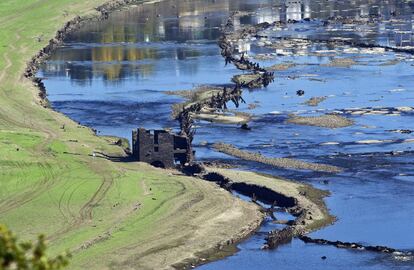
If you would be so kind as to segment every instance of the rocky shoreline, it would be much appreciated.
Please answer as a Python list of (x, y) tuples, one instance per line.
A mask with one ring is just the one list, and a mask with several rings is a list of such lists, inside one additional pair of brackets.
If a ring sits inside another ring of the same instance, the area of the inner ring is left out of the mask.
[[(251, 172), (212, 168), (207, 167), (205, 174), (201, 177), (206, 180), (214, 182), (229, 191), (235, 191), (246, 196), (252, 197), (254, 201), (256, 200), (278, 207), (283, 208), (297, 218), (293, 221), (288, 223), (284, 229), (269, 232), (266, 238), (266, 244), (262, 245), (262, 249), (272, 249), (276, 248), (280, 245), (291, 241), (295, 237), (302, 237), (306, 234), (332, 224), (336, 220), (329, 213), (323, 199), (330, 194), (329, 192), (316, 189), (306, 184)], [(272, 209), (262, 209), (265, 213), (273, 215)]]
[[(215, 182), (221, 187), (229, 191), (236, 191), (244, 195), (251, 197), (253, 201), (257, 200), (284, 208), (296, 217), (295, 221), (282, 230), (269, 232), (263, 249), (271, 249), (290, 240), (294, 237), (300, 236), (333, 223), (335, 218), (330, 216), (323, 199), (328, 194), (305, 185), (299, 185), (288, 180), (279, 179), (279, 183), (288, 188), (284, 191), (278, 187), (274, 187), (273, 178), (269, 176), (261, 176), (248, 172), (236, 172), (214, 168), (210, 168), (195, 164), (189, 171), (191, 175), (195, 175), (205, 180)], [(206, 88), (191, 95), (182, 92), (186, 97), (190, 97), (190, 101), (183, 104), (179, 104), (175, 106), (173, 114), (180, 123), (182, 134), (189, 136), (191, 141), (194, 134), (192, 128), (194, 119), (207, 109), (225, 111), (227, 110), (226, 102), (232, 101), (237, 109), (243, 100), (242, 95), (242, 88), (256, 88), (270, 84), (274, 78), (274, 73), (268, 71), (257, 64), (248, 60), (244, 55), (236, 56), (235, 40), (246, 38), (257, 35), (258, 31), (269, 28), (272, 24), (264, 23), (245, 28), (237, 32), (233, 30), (232, 18), (239, 15), (236, 11), (228, 20), (227, 24), (222, 28), (223, 34), (219, 41), (219, 47), (226, 64), (231, 63), (240, 70), (253, 72), (246, 75), (240, 75), (233, 77), (234, 87), (231, 91), (226, 87), (222, 90), (215, 88), (210, 89)], [(215, 149), (245, 159), (285, 168), (304, 169), (336, 173), (342, 171), (338, 167), (322, 164), (313, 164), (291, 159), (271, 159), (238, 150), (232, 146), (221, 144), (215, 144)], [(315, 199), (318, 203), (313, 203), (308, 193), (318, 194)], [(273, 216), (272, 210), (261, 209), (265, 214)], [(261, 178), (265, 179), (266, 184), (256, 182), (256, 178)]]
[[(229, 190), (233, 189), (242, 193), (253, 195), (264, 201), (271, 202), (272, 198), (276, 198), (281, 207), (289, 208), (289, 211), (297, 217), (293, 226), (289, 226), (282, 230), (271, 232), (267, 238), (267, 245), (263, 248), (272, 248), (277, 247), (278, 243), (282, 243), (296, 236), (306, 242), (322, 244), (333, 244), (329, 241), (318, 239), (312, 239), (302, 235), (332, 223), (334, 219), (330, 217), (323, 203), (323, 198), (326, 194), (316, 196), (320, 204), (314, 203), (308, 198), (309, 190), (298, 190), (290, 195), (284, 195), (269, 188), (258, 184), (247, 183), (247, 179), (256, 179), (257, 175), (251, 175), (242, 181), (233, 175), (234, 172), (226, 172), (222, 171), (215, 176), (208, 174), (211, 178), (221, 177), (220, 186)], [(45, 107), (49, 106), (47, 99), (45, 87), (41, 79), (34, 77), (40, 64), (60, 45), (67, 34), (79, 28), (82, 23), (92, 19), (106, 19), (112, 11), (126, 5), (143, 2), (134, 0), (120, 0), (109, 2), (96, 8), (99, 13), (92, 18), (76, 17), (68, 22), (44, 48), (31, 59), (24, 73), (25, 77), (29, 79), (38, 87), (41, 104)], [(271, 82), (274, 74), (270, 73), (244, 58), (234, 58), (233, 54), (229, 54), (225, 51), (230, 48), (224, 45), (222, 52), (227, 61), (232, 61), (240, 70), (253, 70), (254, 78), (250, 81), (240, 81), (235, 83), (237, 87), (228, 92), (226, 88), (214, 95), (209, 96), (205, 103), (213, 108), (224, 109), (227, 101), (232, 101), (238, 104), (243, 101), (241, 94), (241, 87), (257, 87)], [(217, 254), (221, 252), (226, 253), (225, 256), (235, 251), (235, 245), (249, 236), (258, 229), (264, 219), (260, 218), (252, 221), (239, 233), (234, 235), (230, 239), (221, 241), (217, 246), (200, 253), (194, 258), (187, 259), (172, 267), (183, 269), (189, 269), (217, 258)], [(182, 128), (187, 134), (191, 136), (192, 114), (194, 107), (198, 113), (200, 104), (194, 104), (188, 107), (192, 109), (184, 112), (179, 117)], [(327, 217), (321, 222), (316, 222), (322, 219), (314, 219), (319, 215), (318, 210)], [(388, 248), (380, 251), (384, 252), (393, 251)], [(268, 199), (265, 194), (270, 194)], [(270, 25), (262, 25), (267, 28)], [(311, 201), (305, 203), (305, 199)]]

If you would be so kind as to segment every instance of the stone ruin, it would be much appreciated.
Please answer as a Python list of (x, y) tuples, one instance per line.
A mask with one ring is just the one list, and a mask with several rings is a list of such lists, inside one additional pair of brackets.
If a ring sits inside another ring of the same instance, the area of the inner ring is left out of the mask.
[(165, 168), (174, 168), (177, 164), (184, 165), (190, 161), (192, 155), (191, 144), (187, 136), (173, 134), (165, 130), (156, 130), (152, 131), (141, 128), (136, 129), (138, 130), (133, 130), (132, 135), (132, 154), (135, 160), (148, 163), (156, 167)]

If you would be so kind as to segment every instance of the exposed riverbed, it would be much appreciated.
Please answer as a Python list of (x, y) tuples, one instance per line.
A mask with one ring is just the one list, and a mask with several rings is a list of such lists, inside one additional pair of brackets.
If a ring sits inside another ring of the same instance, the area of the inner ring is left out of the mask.
[[(401, 48), (414, 45), (412, 37), (412, 7), (403, 1), (373, 1), (370, 6), (361, 1), (314, 1), (275, 1), (225, 0), (209, 1), (196, 0), (191, 2), (173, 1), (142, 5), (113, 13), (108, 20), (89, 23), (68, 37), (66, 41), (44, 65), (38, 76), (43, 77), (52, 106), (82, 124), (93, 127), (102, 135), (113, 135), (129, 138), (132, 129), (137, 127), (178, 129), (178, 123), (171, 118), (171, 106), (184, 100), (165, 91), (191, 90), (201, 85), (229, 85), (233, 76), (242, 73), (231, 65), (225, 66), (217, 44), (221, 26), (234, 11), (246, 12), (233, 22), (236, 27), (264, 22), (283, 21), (280, 26), (271, 27), (259, 34), (264, 37), (240, 41), (239, 48), (264, 67), (274, 67), (276, 80), (266, 88), (246, 91), (243, 96), (247, 103), (237, 110), (251, 115), (250, 132), (234, 125), (198, 121), (195, 142), (198, 160), (217, 160), (229, 163), (251, 171), (263, 172), (309, 183), (319, 188), (329, 190), (332, 194), (327, 200), (328, 207), (338, 220), (334, 225), (313, 233), (312, 237), (361, 243), (369, 245), (384, 245), (407, 251), (414, 250), (414, 150), (414, 135), (408, 131), (414, 130), (414, 85), (413, 74), (414, 57), (409, 54), (384, 50), (380, 48), (363, 48), (345, 43), (331, 44), (325, 40), (355, 41), (360, 43)], [(262, 251), (263, 239), (262, 232), (274, 228), (267, 222), (259, 233), (239, 246), (241, 251), (234, 256), (199, 267), (205, 269), (334, 269), (413, 269), (413, 258), (359, 251), (352, 251), (305, 243), (296, 240), (273, 251)], [(252, 161), (243, 161), (215, 151), (213, 144), (218, 142), (231, 144), (245, 151), (256, 152), (270, 158), (294, 158), (309, 162), (326, 164), (343, 168), (341, 172), (333, 173), (277, 168)], [(312, 117), (334, 114), (350, 120), (352, 124), (337, 128), (290, 123), (291, 116)], [(313, 97), (323, 97), (315, 104), (305, 103)], [(297, 94), (300, 89), (304, 95)]]

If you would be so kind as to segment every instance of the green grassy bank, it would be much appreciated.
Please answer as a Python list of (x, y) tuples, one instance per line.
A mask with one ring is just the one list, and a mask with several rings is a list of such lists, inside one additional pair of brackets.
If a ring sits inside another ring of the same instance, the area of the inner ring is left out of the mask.
[(209, 249), (226, 240), (236, 238), (237, 234), (245, 235), (260, 218), (256, 207), (235, 199), (212, 184), (177, 175), (172, 172), (158, 170), (143, 164), (115, 162), (91, 155), (94, 151), (112, 155), (123, 155), (123, 150), (107, 138), (97, 137), (87, 128), (81, 126), (55, 111), (41, 107), (37, 88), (23, 76), (27, 61), (40, 50), (63, 24), (76, 16), (90, 16), (96, 14), (94, 8), (106, 0), (1, 0), (0, 5), (0, 223), (4, 223), (24, 239), (34, 239), (38, 233), (45, 233), (50, 243), (50, 252), (55, 254), (70, 249), (74, 254), (70, 269), (162, 269)]

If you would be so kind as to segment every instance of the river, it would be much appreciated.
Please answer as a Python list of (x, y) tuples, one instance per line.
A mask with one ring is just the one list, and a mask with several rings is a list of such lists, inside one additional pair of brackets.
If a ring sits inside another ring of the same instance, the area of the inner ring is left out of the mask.
[[(196, 123), (197, 130), (194, 142), (197, 160), (217, 160), (239, 166), (243, 169), (267, 173), (309, 183), (318, 188), (329, 190), (332, 195), (325, 200), (332, 213), (338, 219), (335, 224), (313, 233), (312, 237), (375, 245), (384, 245), (407, 251), (414, 251), (414, 136), (409, 131), (414, 130), (414, 111), (410, 110), (414, 102), (414, 56), (405, 53), (348, 46), (335, 46), (322, 42), (297, 43), (293, 38), (314, 40), (339, 39), (400, 48), (414, 45), (413, 4), (405, 1), (351, 1), (283, 1), (251, 0), (167, 1), (140, 5), (111, 14), (108, 20), (88, 23), (67, 37), (64, 43), (40, 69), (38, 76), (43, 78), (52, 107), (84, 125), (95, 128), (99, 134), (130, 138), (131, 130), (139, 126), (149, 129), (166, 128), (178, 129), (178, 123), (171, 118), (171, 105), (184, 101), (180, 97), (166, 94), (166, 91), (189, 90), (201, 85), (221, 85), (230, 83), (232, 76), (242, 73), (231, 65), (225, 66), (216, 41), (221, 36), (220, 27), (234, 11), (247, 12), (234, 22), (238, 26), (276, 21), (291, 22), (281, 27), (268, 29), (264, 33), (267, 39), (244, 41), (241, 45), (252, 58), (263, 66), (286, 64), (289, 68), (276, 71), (275, 81), (266, 88), (245, 91), (243, 97), (247, 102), (237, 110), (252, 115), (251, 131), (242, 130), (238, 126), (200, 121)], [(240, 251), (231, 257), (199, 267), (207, 269), (414, 269), (413, 257), (404, 257), (309, 244), (296, 240), (273, 251), (262, 251), (263, 233), (275, 226), (266, 222), (259, 232), (238, 246)], [(343, 172), (335, 174), (307, 171), (281, 169), (241, 160), (217, 152), (211, 147), (214, 142), (223, 142), (270, 157), (289, 157), (343, 167)], [(289, 124), (285, 121), (292, 115), (312, 116), (336, 112), (353, 120), (354, 124), (348, 127), (335, 129)], [(310, 98), (323, 96), (327, 98), (316, 107), (303, 103)], [(354, 19), (349, 22), (323, 23), (331, 17)], [(286, 43), (279, 46), (263, 46), (267, 41), (276, 44), (284, 37)], [(302, 89), (305, 94), (301, 97), (295, 93)]]

